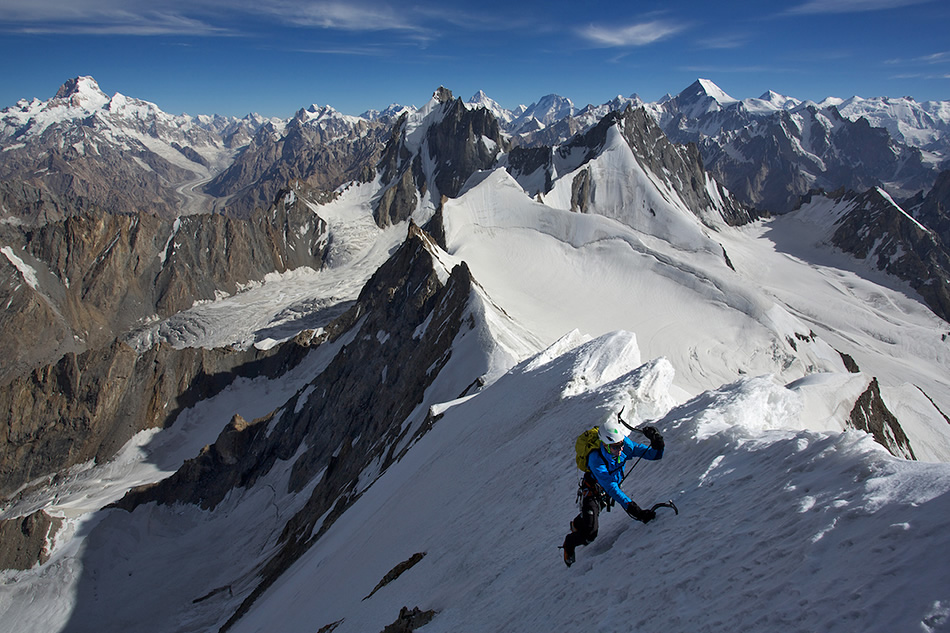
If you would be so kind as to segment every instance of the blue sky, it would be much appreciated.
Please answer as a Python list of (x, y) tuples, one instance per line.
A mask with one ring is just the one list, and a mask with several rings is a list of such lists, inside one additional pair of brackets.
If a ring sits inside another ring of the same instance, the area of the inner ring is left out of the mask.
[(820, 100), (828, 96), (912, 96), (919, 101), (950, 99), (950, 3), (945, 0), (796, 0), (786, 3), (692, 0), (681, 2), (501, 2), (338, 0), (319, 1), (253, 0), (0, 0), (0, 108), (25, 98), (49, 99), (67, 78), (91, 74), (107, 94), (119, 93), (152, 101), (168, 113), (286, 116), (315, 102), (352, 115), (394, 103), (421, 106), (441, 84), (466, 100), (480, 89), (509, 109), (554, 92), (572, 99), (578, 107), (636, 93), (649, 102), (683, 89), (699, 77), (711, 79), (735, 98), (756, 97), (770, 89), (796, 98)]

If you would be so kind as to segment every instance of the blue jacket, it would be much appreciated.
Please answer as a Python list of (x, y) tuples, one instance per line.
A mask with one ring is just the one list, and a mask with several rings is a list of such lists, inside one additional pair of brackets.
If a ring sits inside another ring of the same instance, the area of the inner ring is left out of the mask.
[(588, 457), (588, 466), (593, 476), (603, 489), (625, 509), (631, 499), (620, 489), (620, 483), (624, 475), (624, 465), (628, 459), (641, 457), (650, 460), (658, 460), (662, 458), (663, 452), (625, 438), (624, 447), (619, 456), (615, 457), (609, 454), (607, 447), (603, 444), (596, 450), (591, 451)]

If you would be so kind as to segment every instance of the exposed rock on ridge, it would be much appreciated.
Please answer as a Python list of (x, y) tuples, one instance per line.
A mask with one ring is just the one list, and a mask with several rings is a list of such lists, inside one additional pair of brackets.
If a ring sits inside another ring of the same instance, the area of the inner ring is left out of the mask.
[(41, 564), (48, 560), (51, 541), (62, 526), (62, 519), (50, 516), (44, 510), (39, 510), (27, 516), (9, 520), (0, 520), (0, 569), (27, 570), (37, 563)]
[(887, 408), (880, 394), (880, 388), (876, 378), (873, 378), (868, 388), (857, 400), (850, 414), (849, 423), (850, 427), (870, 433), (875, 441), (883, 446), (894, 456), (906, 459), (917, 459), (907, 437), (897, 419)]

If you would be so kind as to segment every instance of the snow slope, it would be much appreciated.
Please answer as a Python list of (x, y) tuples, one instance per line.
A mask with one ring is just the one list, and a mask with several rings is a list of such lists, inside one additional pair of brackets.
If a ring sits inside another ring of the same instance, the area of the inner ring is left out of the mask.
[[(637, 368), (634, 335), (618, 331), (580, 345), (574, 336), (518, 367), (474, 398), (445, 405), (444, 416), (403, 461), (392, 468), (239, 622), (233, 631), (312, 630), (341, 620), (335, 632), (382, 630), (405, 605), (439, 612), (424, 631), (597, 630), (731, 631), (736, 630), (869, 631), (946, 630), (950, 573), (946, 557), (950, 536), (941, 526), (950, 507), (950, 466), (896, 461), (861, 433), (797, 431), (800, 396), (767, 377), (742, 379), (661, 414), (669, 395), (670, 362), (660, 359)], [(598, 540), (579, 551), (576, 566), (565, 568), (557, 548), (575, 512), (573, 502), (577, 478), (571, 446), (577, 432), (624, 402), (661, 415), (655, 422), (668, 441), (664, 460), (639, 464), (625, 487), (643, 504), (674, 497), (681, 511), (677, 517), (664, 509), (656, 521), (644, 527), (621, 512), (603, 513)], [(421, 562), (364, 601), (388, 570), (417, 552), (426, 552)]]

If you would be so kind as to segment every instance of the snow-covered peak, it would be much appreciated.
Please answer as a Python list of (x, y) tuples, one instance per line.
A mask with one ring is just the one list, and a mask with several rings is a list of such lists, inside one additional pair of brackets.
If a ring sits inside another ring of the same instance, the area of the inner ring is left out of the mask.
[(486, 109), (494, 115), (503, 126), (507, 126), (516, 116), (516, 114), (502, 106), (494, 100), (489, 97), (484, 91), (480, 90), (472, 96), (466, 104), (467, 107), (474, 108), (482, 108)]
[(89, 111), (99, 108), (108, 103), (109, 98), (100, 88), (97, 82), (91, 76), (81, 76), (66, 81), (59, 89), (55, 95), (55, 99), (64, 101), (70, 107), (82, 108)]
[(500, 105), (494, 100), (489, 97), (483, 90), (479, 90), (469, 99), (467, 103), (478, 106), (483, 106), (489, 109), (498, 108), (500, 109)]
[(416, 110), (416, 106), (404, 106), (396, 103), (392, 103), (383, 110), (370, 109), (359, 115), (361, 118), (373, 121), (383, 121), (394, 120), (406, 112), (412, 112)]
[(723, 105), (737, 101), (737, 100), (729, 95), (716, 84), (710, 80), (701, 78), (696, 81), (708, 97), (709, 95), (711, 97), (721, 104)]
[[(853, 120), (864, 117), (873, 127), (884, 127), (896, 139), (915, 147), (924, 147), (950, 134), (950, 104), (945, 101), (935, 101), (919, 103), (912, 98), (907, 96), (898, 98), (880, 97), (869, 98), (853, 97), (842, 100), (838, 100), (834, 103), (843, 117)], [(822, 103), (831, 102), (829, 98)]]
[(576, 113), (576, 109), (572, 101), (568, 98), (555, 94), (550, 94), (543, 97), (537, 102), (527, 107), (525, 112), (518, 118), (526, 120), (531, 116), (545, 125), (549, 125), (565, 117), (572, 116)]
[(343, 123), (354, 125), (360, 121), (360, 117), (342, 114), (330, 105), (320, 106), (317, 104), (311, 104), (308, 108), (299, 110), (295, 117), (299, 122), (306, 124), (320, 124), (326, 122)]
[(800, 105), (802, 101), (795, 98), (780, 94), (772, 90), (767, 90), (759, 99), (759, 101), (766, 103), (778, 109), (791, 109)]
[(713, 82), (706, 79), (698, 79), (677, 95), (672, 101), (680, 112), (691, 118), (699, 118), (706, 114), (719, 111), (737, 102), (738, 101), (726, 93)]

